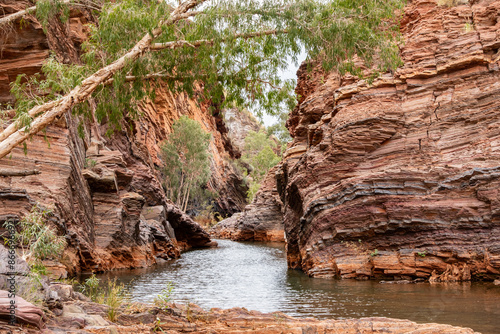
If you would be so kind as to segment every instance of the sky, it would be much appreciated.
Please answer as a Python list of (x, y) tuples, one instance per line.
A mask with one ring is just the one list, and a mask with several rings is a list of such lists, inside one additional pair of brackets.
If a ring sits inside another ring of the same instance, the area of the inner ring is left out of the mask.
[[(292, 61), (290, 59), (288, 68), (284, 71), (282, 71), (282, 79), (297, 79), (296, 73), (298, 68), (302, 62), (306, 59), (306, 54), (304, 50), (298, 57), (297, 65)], [(266, 126), (267, 127), (272, 125), (277, 122), (277, 121), (276, 117), (265, 114), (264, 115), (262, 121), (265, 127)]]

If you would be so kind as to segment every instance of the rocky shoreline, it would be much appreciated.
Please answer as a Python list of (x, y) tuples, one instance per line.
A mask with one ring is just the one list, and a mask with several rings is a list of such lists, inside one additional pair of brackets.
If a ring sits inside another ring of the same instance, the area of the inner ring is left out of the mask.
[[(74, 291), (71, 285), (52, 282), (48, 287), (48, 294), (51, 298), (46, 301), (46, 313), (17, 296), (16, 302), (24, 307), (18, 310), (17, 316), (20, 326), (11, 326), (4, 322), (0, 322), (0, 333), (53, 334), (65, 333), (86, 334), (167, 333), (171, 334), (184, 333), (202, 334), (215, 333), (255, 333), (259, 334), (297, 333), (318, 334), (323, 333), (364, 334), (380, 333), (395, 334), (399, 333), (468, 334), (479, 334), (471, 329), (439, 324), (418, 324), (411, 321), (378, 317), (336, 320), (318, 320), (311, 318), (294, 318), (280, 312), (263, 313), (242, 308), (235, 308), (224, 310), (216, 308), (204, 310), (194, 304), (182, 304), (170, 303), (162, 307), (140, 303), (124, 303), (118, 307), (114, 321), (109, 320), (109, 306), (93, 302), (82, 294)], [(7, 304), (6, 291), (0, 291), (0, 317), (5, 318)]]

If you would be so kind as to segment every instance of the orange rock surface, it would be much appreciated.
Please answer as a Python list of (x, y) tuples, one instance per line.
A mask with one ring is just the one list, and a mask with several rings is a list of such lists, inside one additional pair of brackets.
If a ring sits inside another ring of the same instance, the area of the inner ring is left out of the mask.
[(122, 307), (118, 312), (117, 318), (113, 323), (109, 322), (105, 325), (95, 326), (84, 325), (88, 319), (92, 322), (106, 318), (106, 306), (93, 303), (81, 302), (65, 304), (64, 309), (80, 312), (76, 313), (64, 312), (61, 317), (56, 317), (48, 322), (47, 333), (57, 333), (63, 330), (83, 330), (88, 333), (105, 334), (116, 332), (121, 333), (151, 333), (153, 327), (160, 328), (163, 332), (172, 334), (185, 333), (220, 333), (295, 334), (322, 334), (326, 333), (361, 334), (383, 333), (388, 334), (413, 333), (430, 334), (476, 334), (472, 329), (434, 323), (420, 324), (406, 320), (393, 319), (381, 317), (354, 319), (332, 320), (317, 320), (310, 318), (303, 319), (290, 317), (280, 312), (268, 313), (263, 313), (242, 308), (234, 308), (225, 310), (214, 308), (207, 311), (192, 303), (188, 305), (170, 304), (168, 310), (162, 310), (145, 304), (135, 304), (127, 308)]
[(325, 74), (317, 69), (310, 74), (303, 65), (298, 73), (299, 79), (297, 90), (302, 95), (300, 103), (290, 116), (288, 127), (294, 139), (278, 174), (278, 187), (284, 203), (289, 267), (301, 268), (311, 276), (353, 278), (431, 278), (435, 280), (468, 280), (472, 278), (494, 278), (500, 276), (500, 32), (500, 1), (463, 1), (452, 7), (440, 6), (433, 0), (413, 0), (406, 5), (401, 25), (404, 40), (400, 53), (405, 64), (394, 73), (383, 74), (371, 84), (349, 75)]

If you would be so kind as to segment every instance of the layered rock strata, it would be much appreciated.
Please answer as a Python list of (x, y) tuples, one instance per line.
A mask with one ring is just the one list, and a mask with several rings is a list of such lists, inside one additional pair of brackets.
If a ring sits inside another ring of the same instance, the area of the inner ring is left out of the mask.
[[(140, 119), (132, 119), (125, 115), (121, 130), (107, 137), (109, 126), (84, 123), (76, 116), (66, 115), (27, 142), (26, 155), (22, 147), (15, 149), (9, 158), (0, 159), (0, 227), (6, 221), (18, 221), (36, 204), (51, 209), (50, 224), (56, 228), (59, 234), (66, 236), (68, 246), (61, 261), (69, 272), (150, 266), (160, 260), (178, 257), (181, 250), (193, 247), (212, 246), (209, 235), (196, 223), (174, 206), (165, 196), (158, 171), (160, 144), (171, 130), (173, 122), (184, 114), (196, 120), (213, 135), (211, 144), (213, 179), (209, 186), (220, 194), (216, 205), (222, 213), (228, 214), (243, 209), (246, 192), (240, 188), (241, 178), (228, 161), (239, 153), (232, 148), (220, 115), (214, 115), (207, 103), (200, 104), (184, 95), (173, 95), (168, 89), (159, 87), (154, 101), (146, 101), (140, 106), (142, 114)], [(20, 74), (31, 75), (40, 71), (42, 63), (52, 50), (63, 61), (73, 61), (63, 57), (69, 54), (68, 47), (78, 51), (81, 43), (86, 37), (85, 23), (92, 19), (87, 14), (72, 10), (70, 21), (54, 35), (49, 29), (47, 37), (34, 18), (29, 18), (22, 27), (17, 21), (2, 35), (0, 65), (0, 103), (10, 103), (14, 100), (8, 93), (9, 84)], [(7, 1), (0, 5), (6, 15), (27, 6), (27, 1)], [(46, 263), (47, 266), (65, 275), (64, 267), (57, 263)], [(59, 45), (52, 47), (54, 36), (58, 37)]]
[(273, 167), (267, 174), (251, 204), (247, 205), (241, 213), (237, 213), (219, 223), (210, 231), (213, 236), (219, 238), (243, 241), (285, 241), (283, 221), (282, 203), (276, 188), (275, 174), (278, 167)]
[[(262, 183), (251, 204), (247, 205), (241, 213), (237, 213), (230, 217), (223, 220), (211, 229), (210, 233), (215, 237), (219, 238), (243, 241), (284, 241), (284, 230), (283, 223), (282, 204), (276, 188), (275, 173), (277, 169), (276, 167), (269, 170)], [(252, 115), (246, 112), (235, 109), (230, 109), (225, 111), (225, 118), (231, 141), (244, 153), (245, 140), (246, 136), (252, 131), (257, 132), (263, 128)]]
[[(18, 323), (26, 325), (30, 325), (36, 327), (39, 329), (43, 328), (44, 313), (41, 309), (28, 302), (20, 297), (15, 297), (15, 311), (13, 315)], [(11, 303), (12, 298), (8, 298), (12, 295), (8, 291), (0, 290), (0, 319), (5, 321), (7, 323), (11, 318)]]
[(302, 96), (300, 103), (290, 116), (288, 127), (294, 139), (278, 174), (278, 186), (285, 208), (285, 227), (288, 244), (289, 267), (302, 269), (311, 276), (322, 277), (363, 278), (383, 277), (402, 278), (431, 277), (435, 280), (462, 280), (500, 277), (500, 78), (500, 1), (486, 1), (462, 2), (454, 7), (440, 6), (434, 1), (416, 0), (407, 3), (401, 24), (404, 41), (400, 54), (405, 64), (394, 73), (385, 73), (371, 84), (349, 75), (325, 74), (319, 70), (308, 73), (304, 65), (299, 71), (298, 91)]

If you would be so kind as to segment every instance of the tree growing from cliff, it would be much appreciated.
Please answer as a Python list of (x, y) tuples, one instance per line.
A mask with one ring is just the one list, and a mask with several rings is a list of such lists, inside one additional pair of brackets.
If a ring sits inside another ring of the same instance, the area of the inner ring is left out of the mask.
[[(296, 59), (303, 46), (310, 57), (321, 58), (326, 71), (334, 67), (342, 71), (357, 72), (350, 61), (355, 53), (371, 65), (375, 52), (379, 55), (381, 69), (397, 66), (399, 57), (394, 38), (397, 34), (397, 22), (393, 19), (395, 10), (402, 5), (403, 0), (246, 0), (242, 1), (214, 0), (186, 0), (178, 4), (154, 0), (75, 1), (57, 0), (41, 0), (36, 2), (37, 7), (23, 14), (35, 13), (42, 24), (48, 24), (50, 18), (67, 11), (67, 6), (80, 6), (98, 9), (98, 23), (89, 26), (89, 37), (82, 47), (81, 63), (77, 64), (61, 64), (53, 56), (44, 63), (42, 75), (17, 80), (12, 90), (16, 98), (16, 117), (0, 134), (0, 158), (6, 156), (10, 151), (69, 111), (82, 115), (89, 120), (119, 125), (124, 115), (138, 117), (136, 105), (148, 95), (153, 96), (156, 82), (162, 81), (175, 92), (184, 92), (191, 95), (198, 94), (198, 101), (212, 100), (218, 103), (259, 104), (261, 109), (271, 113), (281, 104), (294, 105), (293, 82), (281, 80), (279, 70), (286, 68), (289, 59)], [(1, 20), (0, 25), (10, 22), (22, 15), (14, 14)]]
[(190, 119), (186, 116), (183, 116), (173, 124), (173, 130), (161, 147), (161, 155), (164, 163), (163, 172), (165, 176), (165, 183), (167, 194), (176, 204), (180, 208), (185, 212), (193, 194), (200, 193), (196, 191), (207, 183), (211, 175), (210, 164), (210, 157), (208, 151), (211, 135), (203, 130), (198, 122)]

